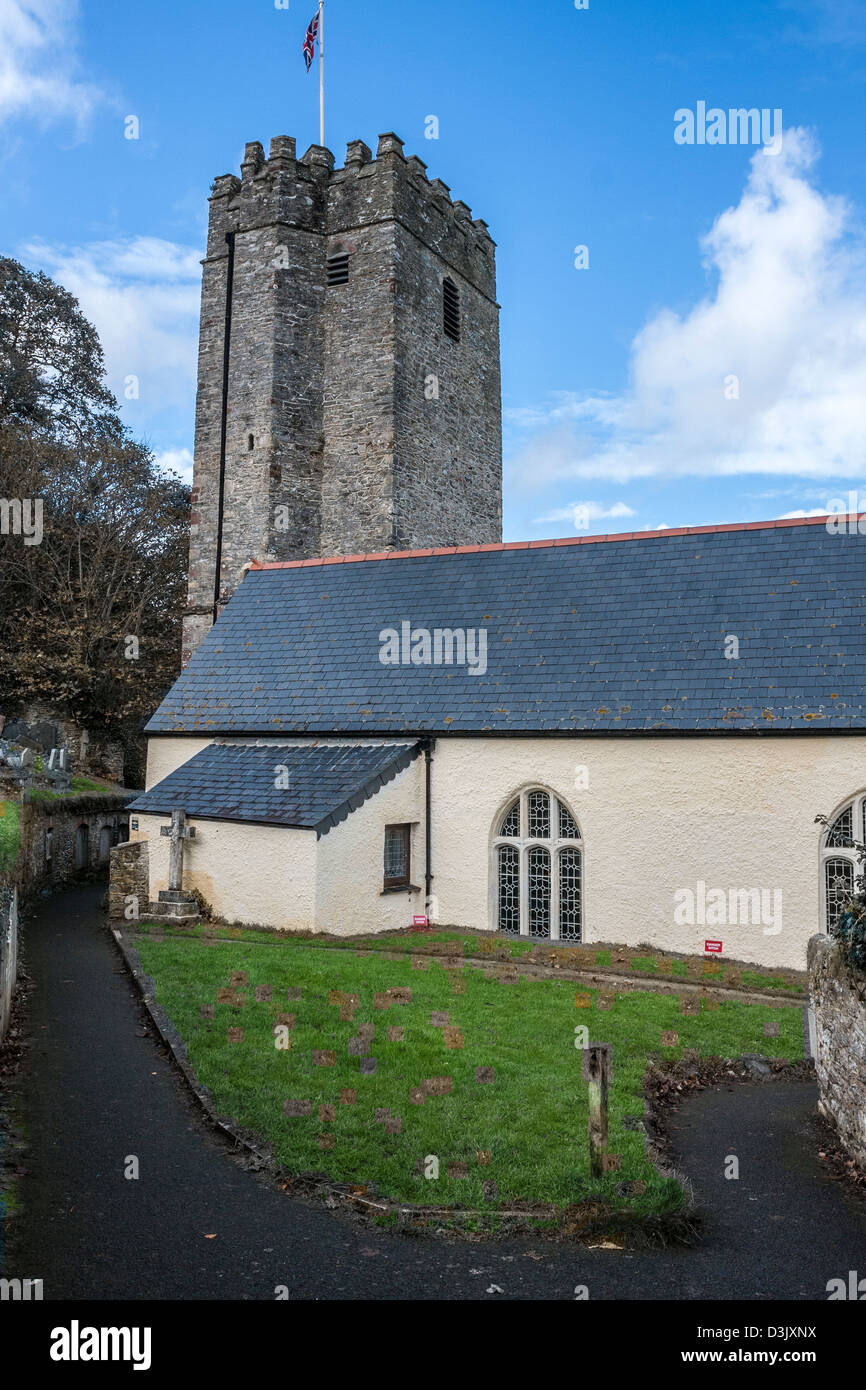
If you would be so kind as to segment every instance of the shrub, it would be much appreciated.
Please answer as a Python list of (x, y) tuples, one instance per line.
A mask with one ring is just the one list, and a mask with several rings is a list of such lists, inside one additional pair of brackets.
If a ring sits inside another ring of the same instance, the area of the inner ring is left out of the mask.
[(850, 904), (840, 917), (836, 935), (846, 959), (851, 967), (859, 971), (866, 972), (866, 903), (861, 901)]

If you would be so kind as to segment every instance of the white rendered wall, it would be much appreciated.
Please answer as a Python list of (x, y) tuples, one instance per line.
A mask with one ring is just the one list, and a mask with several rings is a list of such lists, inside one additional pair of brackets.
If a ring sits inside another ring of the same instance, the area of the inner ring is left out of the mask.
[[(314, 915), (316, 843), (315, 831), (190, 818), (188, 825), (195, 828), (196, 838), (185, 842), (183, 885), (185, 891), (199, 890), (217, 917), (231, 923), (266, 925), (285, 930), (311, 930)], [(150, 900), (155, 903), (159, 891), (168, 888), (169, 838), (160, 836), (160, 827), (170, 823), (168, 816), (138, 815), (138, 830), (131, 832), (131, 840), (149, 839)]]
[(149, 791), (154, 786), (213, 742), (212, 737), (150, 737), (148, 741), (145, 790)]
[[(866, 737), (808, 735), (787, 737), (623, 738), (448, 738), (435, 742), (432, 778), (432, 888), (437, 922), (483, 930), (492, 927), (492, 837), (500, 815), (521, 788), (543, 784), (563, 799), (577, 817), (584, 843), (584, 939), (650, 945), (675, 952), (702, 951), (705, 939), (722, 940), (726, 957), (804, 970), (807, 938), (822, 928), (818, 812), (831, 813), (866, 785)], [(226, 919), (350, 934), (410, 925), (413, 913), (424, 913), (424, 762), (421, 754), (407, 769), (317, 843), (312, 832), (222, 823), (225, 834), (198, 857), (192, 882)], [(781, 892), (781, 931), (772, 923), (681, 924), (674, 920), (678, 889), (696, 890), (699, 880), (709, 889), (765, 890), (771, 902)], [(412, 879), (420, 893), (382, 895), (384, 825), (412, 823)], [(194, 737), (149, 740), (148, 787), (211, 741)], [(167, 885), (167, 843), (150, 833), (152, 892)], [(167, 819), (139, 816), (139, 836)]]
[[(414, 914), (425, 914), (424, 753), (318, 841), (316, 903), (316, 929), (346, 936), (411, 926)], [(410, 878), (418, 892), (383, 892), (385, 825), (408, 823), (412, 826), (410, 844)]]
[[(703, 951), (705, 939), (722, 940), (726, 957), (805, 970), (807, 938), (822, 928), (818, 812), (830, 813), (866, 784), (866, 737), (796, 737), (438, 739), (433, 755), (432, 888), (440, 922), (482, 929), (492, 926), (491, 841), (500, 815), (523, 786), (545, 785), (563, 798), (576, 815), (584, 842), (584, 932), (585, 940), (651, 944), (674, 952)], [(676, 890), (689, 888), (696, 894), (699, 879), (709, 888), (762, 889), (781, 892), (781, 931), (767, 932), (763, 924), (679, 925), (674, 920)], [(579, 791), (583, 767), (588, 775), (589, 787)]]

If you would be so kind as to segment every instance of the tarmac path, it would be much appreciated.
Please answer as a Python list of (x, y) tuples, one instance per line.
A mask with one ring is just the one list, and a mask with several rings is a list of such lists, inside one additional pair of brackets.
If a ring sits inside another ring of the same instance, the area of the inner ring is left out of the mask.
[[(822, 1173), (814, 1124), (816, 1089), (811, 1083), (759, 1083), (697, 1094), (674, 1116), (674, 1144), (707, 1218), (706, 1238), (697, 1248), (641, 1253), (564, 1246), (537, 1238), (479, 1243), (455, 1239), (421, 1239), (361, 1227), (350, 1218), (286, 1195), (267, 1179), (246, 1171), (204, 1120), (147, 1017), (99, 908), (104, 889), (88, 887), (43, 900), (25, 923), (24, 959), (35, 986), (28, 1004), (29, 1056), (12, 1094), (15, 1114), (23, 1121), (28, 1147), (18, 1195), (23, 1209), (7, 1231), (5, 1277), (43, 1278), (45, 1299), (274, 1300), (276, 1287), (286, 1285), (291, 1299), (574, 1299), (576, 1286), (586, 1285), (590, 1299), (826, 1299), (827, 1280), (866, 1268), (866, 1205)], [(139, 1180), (123, 1177), (128, 1154), (139, 1159)], [(739, 1179), (723, 1176), (728, 1154), (739, 1159)]]

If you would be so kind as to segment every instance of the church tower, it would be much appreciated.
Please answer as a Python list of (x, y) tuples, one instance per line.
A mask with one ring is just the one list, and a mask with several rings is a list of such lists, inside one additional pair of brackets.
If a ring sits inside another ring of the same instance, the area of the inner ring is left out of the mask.
[(275, 137), (267, 160), (259, 142), (247, 144), (241, 177), (223, 175), (214, 182), (202, 290), (188, 604), (184, 621), (183, 660), (185, 665), (239, 583), (249, 560), (286, 560), (499, 541), (501, 537), (501, 400), (494, 244), (485, 225), (438, 180), (429, 181), (421, 159), (404, 157), (401, 139), (391, 133), (380, 136), (376, 159), (362, 141), (350, 142), (342, 170), (328, 149), (314, 145), (298, 160), (293, 137)]

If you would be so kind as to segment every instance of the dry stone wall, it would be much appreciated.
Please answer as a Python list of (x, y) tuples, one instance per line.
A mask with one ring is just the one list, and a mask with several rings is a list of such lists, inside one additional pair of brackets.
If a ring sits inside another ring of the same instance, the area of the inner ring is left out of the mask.
[(133, 920), (134, 916), (146, 913), (148, 907), (149, 883), (148, 840), (121, 843), (111, 850), (109, 901), (109, 916), (113, 919), (125, 919), (128, 905), (134, 905), (134, 914), (126, 920)]
[(847, 965), (838, 944), (825, 934), (810, 938), (808, 950), (810, 995), (815, 1027), (815, 1061), (820, 1094), (819, 1109), (836, 1126), (845, 1149), (866, 1170), (866, 977), (854, 973)]

